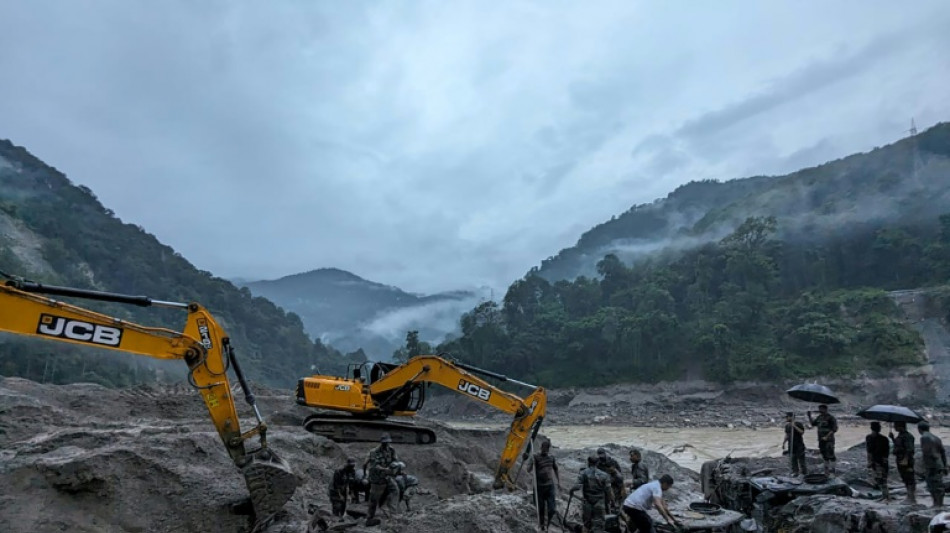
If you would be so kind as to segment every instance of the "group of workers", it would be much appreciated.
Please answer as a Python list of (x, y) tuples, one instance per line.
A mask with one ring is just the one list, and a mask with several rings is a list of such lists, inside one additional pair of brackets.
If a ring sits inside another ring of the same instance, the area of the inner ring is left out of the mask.
[(401, 500), (407, 504), (405, 489), (416, 482), (413, 476), (407, 476), (401, 471), (406, 466), (398, 458), (391, 444), (393, 439), (387, 432), (381, 436), (379, 446), (371, 450), (363, 466), (363, 477), (357, 475), (355, 459), (349, 458), (343, 467), (335, 471), (329, 484), (328, 491), (333, 515), (341, 518), (345, 513), (348, 502), (358, 503), (360, 494), (365, 494), (368, 502), (367, 526), (378, 525), (381, 521), (375, 516), (379, 507), (385, 505), (392, 511)]
[[(654, 524), (648, 512), (654, 506), (669, 524), (679, 526), (679, 522), (671, 515), (663, 499), (663, 493), (673, 487), (674, 481), (670, 475), (662, 475), (659, 480), (650, 481), (648, 469), (642, 460), (642, 454), (638, 449), (632, 449), (629, 454), (631, 479), (629, 484), (625, 482), (621, 464), (607, 454), (606, 448), (599, 448), (596, 455), (588, 456), (586, 468), (582, 469), (575, 483), (570, 490), (571, 499), (579, 490), (582, 509), (582, 519), (585, 530), (592, 533), (603, 533), (605, 529), (605, 518), (608, 511), (612, 513), (623, 513), (631, 532), (652, 533)], [(551, 442), (546, 440), (541, 443), (540, 451), (530, 458), (527, 469), (535, 474), (536, 490), (540, 526), (542, 531), (546, 531), (556, 516), (556, 498), (560, 481), (557, 461), (550, 452)]]
[[(915, 445), (915, 437), (908, 431), (906, 422), (894, 422), (893, 426), (897, 433), (889, 432), (888, 437), (881, 435), (881, 422), (870, 422), (871, 433), (866, 437), (867, 467), (885, 501), (891, 501), (887, 479), (889, 470), (889, 456), (894, 455), (898, 474), (907, 489), (905, 503), (916, 504)], [(941, 439), (930, 432), (930, 424), (922, 421), (917, 424), (919, 434), (925, 482), (936, 509), (944, 506), (944, 491), (943, 476), (947, 475), (948, 464)], [(819, 451), (823, 461), (825, 475), (836, 476), (835, 435), (839, 428), (834, 416), (828, 413), (828, 405), (819, 405), (819, 416), (812, 418), (810, 410), (808, 416), (810, 425), (817, 429)], [(807, 475), (805, 456), (806, 449), (803, 437), (805, 430), (803, 423), (795, 421), (793, 412), (787, 412), (783, 448), (788, 444), (792, 475)]]

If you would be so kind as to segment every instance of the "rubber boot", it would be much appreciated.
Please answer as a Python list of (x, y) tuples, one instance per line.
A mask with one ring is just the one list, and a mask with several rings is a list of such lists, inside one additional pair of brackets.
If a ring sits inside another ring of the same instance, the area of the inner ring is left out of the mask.
[(830, 461), (830, 476), (832, 477), (836, 477), (836, 461)]
[(889, 490), (888, 484), (885, 481), (882, 485), (881, 489), (883, 500), (883, 501), (888, 502), (890, 501)]
[(937, 495), (933, 496), (933, 508), (941, 508), (943, 507), (944, 495), (940, 494), (941, 495)]
[(906, 485), (907, 495), (904, 503), (912, 504), (916, 504), (916, 486)]
[(824, 473), (827, 476), (831, 475), (830, 474), (830, 468), (829, 461), (823, 459), (823, 463)]

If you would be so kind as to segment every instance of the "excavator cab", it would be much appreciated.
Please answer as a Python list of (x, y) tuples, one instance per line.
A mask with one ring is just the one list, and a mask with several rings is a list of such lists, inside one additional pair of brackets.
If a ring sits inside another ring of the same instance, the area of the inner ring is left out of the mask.
[[(227, 334), (209, 312), (199, 304), (158, 301), (146, 297), (44, 285), (0, 273), (9, 280), (0, 287), (0, 331), (166, 359), (183, 359), (189, 368), (188, 380), (201, 396), (231, 460), (241, 471), (250, 494), (257, 527), (267, 523), (293, 495), (300, 482), (289, 465), (267, 446), (267, 429)], [(136, 305), (177, 308), (188, 312), (183, 332), (139, 325), (49, 298), (44, 294)], [(228, 375), (229, 369), (235, 373), (247, 402), (258, 423), (246, 432), (242, 432)], [(247, 450), (246, 443), (255, 437), (259, 439), (259, 447)]]

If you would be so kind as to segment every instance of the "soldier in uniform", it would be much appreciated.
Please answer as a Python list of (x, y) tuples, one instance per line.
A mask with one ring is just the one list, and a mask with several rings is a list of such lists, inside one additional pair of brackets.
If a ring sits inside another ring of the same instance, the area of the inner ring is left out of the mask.
[(803, 436), (805, 429), (803, 423), (794, 421), (794, 412), (786, 412), (785, 437), (783, 441), (783, 448), (788, 442), (791, 467), (791, 472), (793, 476), (797, 476), (800, 471), (802, 475), (807, 475), (806, 456), (806, 450)]
[(371, 526), (381, 523), (375, 516), (378, 507), (382, 502), (390, 486), (392, 472), (390, 467), (393, 462), (398, 461), (395, 451), (391, 446), (392, 438), (388, 433), (384, 433), (381, 437), (379, 446), (371, 451), (363, 466), (364, 472), (369, 469), (368, 477), (370, 485), (369, 506), (366, 525)]
[(351, 458), (347, 460), (346, 465), (334, 472), (328, 488), (328, 493), (332, 509), (333, 516), (343, 517), (347, 504), (347, 495), (356, 480), (356, 460)]
[(888, 433), (893, 443), (893, 451), (898, 472), (906, 488), (907, 494), (905, 502), (913, 504), (916, 503), (916, 481), (914, 469), (914, 438), (907, 430), (905, 422), (895, 422), (894, 427), (898, 432), (896, 438), (893, 433)]
[(947, 474), (947, 464), (945, 450), (940, 438), (930, 432), (930, 427), (928, 423), (923, 421), (918, 423), (923, 464), (925, 471), (926, 486), (933, 499), (933, 508), (939, 508), (943, 506), (944, 492), (943, 476)]
[(636, 490), (641, 486), (649, 482), (649, 471), (647, 467), (642, 461), (642, 455), (639, 449), (634, 448), (630, 450), (631, 471), (632, 475), (631, 492)]
[(811, 427), (817, 427), (818, 445), (824, 464), (824, 470), (826, 475), (834, 476), (836, 472), (835, 442), (835, 434), (838, 430), (838, 426), (835, 417), (828, 413), (828, 406), (824, 404), (819, 405), (819, 415), (813, 419), (811, 410), (807, 413)]
[(549, 440), (544, 440), (541, 445), (540, 452), (532, 456), (527, 468), (529, 473), (535, 471), (537, 490), (538, 510), (541, 530), (546, 531), (551, 522), (551, 518), (556, 515), (556, 507), (557, 489), (560, 484), (557, 461), (550, 453), (551, 444)]
[(881, 428), (881, 424), (875, 421), (870, 424), (871, 432), (866, 438), (867, 465), (873, 476), (875, 483), (881, 490), (884, 501), (890, 501), (887, 481), (888, 473), (888, 457), (890, 453), (890, 445), (888, 439), (880, 434)]
[(605, 533), (605, 515), (607, 507), (612, 504), (611, 478), (596, 467), (598, 460), (597, 456), (589, 456), (588, 461), (588, 467), (581, 472), (576, 483), (571, 489), (570, 494), (582, 489), (582, 514), (585, 530), (591, 533)]
[[(606, 449), (602, 447), (597, 450), (598, 463), (597, 461), (597, 468), (608, 475), (611, 480), (612, 500), (616, 506), (620, 504), (625, 496), (624, 491), (622, 471), (621, 467), (618, 461), (607, 455)], [(611, 508), (612, 512), (618, 509)]]

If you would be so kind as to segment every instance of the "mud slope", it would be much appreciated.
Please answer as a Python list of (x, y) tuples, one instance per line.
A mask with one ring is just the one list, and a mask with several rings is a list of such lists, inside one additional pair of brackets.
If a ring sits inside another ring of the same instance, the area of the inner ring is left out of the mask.
[[(196, 393), (184, 387), (144, 388), (116, 391), (93, 385), (50, 386), (14, 378), (0, 379), (0, 522), (7, 533), (60, 531), (81, 532), (183, 532), (232, 533), (248, 530), (247, 517), (231, 514), (230, 506), (247, 497), (242, 478), (229, 460)], [(500, 433), (438, 429), (439, 443), (428, 447), (401, 447), (396, 450), (421, 482), (423, 493), (414, 500), (414, 510), (371, 531), (531, 531), (532, 512), (523, 491), (490, 493), (492, 467), (502, 446)], [(296, 411), (289, 396), (262, 396), (260, 403), (271, 424), (270, 445), (293, 465), (303, 484), (272, 531), (305, 531), (309, 507), (328, 508), (326, 486), (333, 469), (351, 455), (362, 462), (372, 444), (340, 445), (304, 432), (296, 422), (305, 413)], [(430, 510), (433, 506), (455, 509), (434, 519)]]

